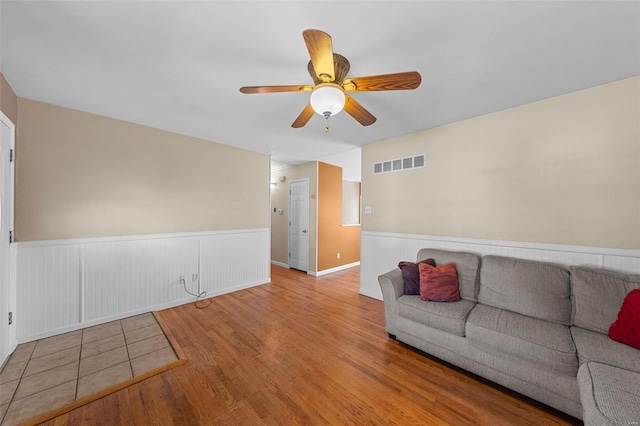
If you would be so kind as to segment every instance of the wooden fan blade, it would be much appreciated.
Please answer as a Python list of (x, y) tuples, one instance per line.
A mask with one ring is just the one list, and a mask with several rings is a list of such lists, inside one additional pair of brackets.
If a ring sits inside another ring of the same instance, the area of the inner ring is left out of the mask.
[(351, 97), (345, 93), (346, 102), (345, 103), (344, 110), (363, 126), (368, 126), (374, 123), (378, 119)]
[(421, 75), (417, 72), (414, 71), (410, 72), (406, 72), (390, 74), (354, 78), (345, 80), (342, 87), (347, 91), (351, 92), (360, 91), (376, 91), (399, 90), (407, 90), (416, 89), (421, 83)]
[(293, 129), (294, 128), (300, 128), (306, 125), (307, 123), (311, 118), (315, 112), (312, 107), (310, 103), (307, 104), (307, 105), (296, 119), (292, 124)]
[(331, 36), (322, 31), (313, 29), (308, 29), (303, 32), (303, 37), (309, 53), (313, 67), (319, 80), (323, 82), (333, 82), (335, 79), (335, 70)]
[(313, 87), (308, 85), (283, 85), (281, 86), (246, 86), (240, 88), (240, 92), (247, 94), (264, 93), (291, 92), (308, 92), (312, 91)]

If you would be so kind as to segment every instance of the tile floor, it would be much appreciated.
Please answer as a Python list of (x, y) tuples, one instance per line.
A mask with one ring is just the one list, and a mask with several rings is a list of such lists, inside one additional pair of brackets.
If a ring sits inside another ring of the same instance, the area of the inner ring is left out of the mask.
[(178, 360), (178, 358), (152, 313), (140, 315), (19, 345), (9, 359), (0, 373), (0, 422), (1, 426), (19, 424), (30, 419), (62, 407), (107, 388)]

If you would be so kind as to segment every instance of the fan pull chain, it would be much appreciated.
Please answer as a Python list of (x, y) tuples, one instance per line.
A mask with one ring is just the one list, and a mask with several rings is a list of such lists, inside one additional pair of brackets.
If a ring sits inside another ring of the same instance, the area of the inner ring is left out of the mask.
[(326, 124), (324, 130), (325, 133), (329, 132), (330, 128), (328, 122), (330, 115), (330, 113), (329, 112), (325, 112), (324, 114), (326, 122)]

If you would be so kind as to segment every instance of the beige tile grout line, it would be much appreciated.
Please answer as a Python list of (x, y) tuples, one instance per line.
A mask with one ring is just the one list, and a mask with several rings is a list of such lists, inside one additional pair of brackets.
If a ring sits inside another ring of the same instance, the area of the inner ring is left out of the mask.
[(151, 312), (166, 338), (167, 338), (174, 353), (178, 359), (166, 365), (145, 373), (101, 391), (93, 395), (89, 395), (74, 403), (32, 419), (26, 422), (25, 426), (36, 425), (52, 419), (53, 418), (89, 403), (132, 385), (138, 383), (151, 377), (188, 362), (186, 356), (171, 332), (164, 325), (162, 318), (158, 317), (155, 312)]
[(0, 425), (3, 425), (4, 420), (8, 413), (12, 403), (14, 402), (14, 398), (20, 384), (28, 366), (37, 345), (37, 343), (42, 339), (38, 339), (29, 354), (29, 356), (25, 365), (24, 369), (17, 380), (19, 381), (15, 388), (9, 402), (7, 404), (7, 408), (5, 412), (0, 420)]
[(80, 366), (82, 358), (83, 343), (84, 339), (84, 334), (85, 328), (83, 328), (81, 333), (80, 346), (79, 354), (78, 359), (78, 366), (77, 370), (76, 383), (74, 397), (74, 401), (76, 401), (77, 400), (78, 388), (80, 376)]
[[(82, 328), (81, 346), (78, 363), (78, 372), (76, 380), (76, 388), (74, 398), (75, 403), (78, 399), (78, 392), (80, 376), (80, 364), (82, 360), (82, 346), (84, 338), (84, 331), (92, 327)], [(125, 332), (123, 327), (122, 320), (115, 320), (111, 322), (118, 322), (121, 328), (122, 333), (125, 344), (124, 345), (127, 351), (128, 360), (131, 372), (131, 364)], [(103, 337), (102, 339), (98, 339), (90, 343), (98, 342), (109, 338), (114, 336), (109, 336), (107, 337)], [(95, 371), (94, 373), (101, 371), (110, 367), (106, 367)]]
[(126, 334), (121, 320), (120, 319), (120, 323), (122, 331), (125, 344), (125, 347), (127, 351), (127, 354), (129, 366), (132, 378), (134, 377), (131, 360), (131, 357), (129, 351), (129, 347)]
[[(186, 362), (186, 358), (182, 350), (172, 336), (163, 326), (163, 321), (156, 316), (155, 313), (151, 312), (156, 322), (161, 329), (171, 348), (178, 359), (170, 364), (158, 368), (143, 374), (138, 377), (134, 377), (132, 366), (131, 359), (122, 320), (118, 320), (125, 340), (125, 346), (127, 353), (132, 379), (99, 392), (95, 396), (98, 398), (93, 398), (90, 396), (83, 398), (84, 403), (77, 406), (80, 406), (104, 396), (114, 391), (131, 385), (159, 373)], [(64, 407), (56, 411), (61, 414), (70, 410), (72, 406), (77, 405), (78, 386), (80, 377), (80, 365), (85, 328), (81, 330), (80, 349), (78, 357), (78, 374), (76, 380), (76, 386), (74, 398), (75, 402), (68, 407)], [(26, 365), (18, 380), (19, 382), (7, 406), (7, 410), (0, 420), (0, 425), (3, 423), (11, 405), (14, 401), (14, 398), (18, 388), (37, 345), (42, 339), (38, 339), (30, 353)], [(38, 420), (47, 418), (48, 414), (44, 414), (33, 419), (28, 420), (26, 424), (32, 424), (33, 420)]]
[[(7, 409), (0, 420), (0, 425), (2, 425), (8, 413), (11, 406), (15, 401), (14, 400), (25, 373), (30, 362), (33, 358), (33, 354), (39, 342), (45, 339), (38, 339), (29, 354), (28, 358), (27, 358), (25, 367), (19, 378), (17, 379), (18, 383), (7, 405)], [(78, 389), (80, 374), (80, 362), (82, 358), (82, 349), (84, 338), (84, 332), (86, 328), (81, 329), (80, 349), (77, 361), (78, 365), (74, 397), (74, 401), (77, 401)], [(119, 321), (124, 338), (124, 331), (122, 327), (122, 322), (118, 320)], [(51, 388), (46, 388), (35, 393), (37, 393), (45, 391)], [(128, 353), (128, 349), (125, 338), (125, 345)], [(131, 364), (129, 358), (130, 369), (131, 371)], [(103, 340), (102, 338), (95, 341)], [(42, 356), (50, 355), (49, 353)], [(50, 353), (52, 354), (60, 351)], [(42, 372), (48, 371), (47, 369)]]
[[(39, 342), (45, 339), (38, 339), (29, 354), (25, 367), (20, 376), (17, 380), (18, 382), (9, 402), (7, 404), (7, 409), (4, 414), (0, 421), (0, 425), (2, 425), (8, 413), (11, 406), (14, 402), (15, 396), (21, 383), (23, 378), (25, 378), (24, 374), (26, 373), (27, 368), (29, 364), (33, 358), (33, 354)], [(81, 335), (80, 354), (82, 350), (82, 341), (84, 333), (82, 331)], [(38, 391), (34, 395), (47, 390), (51, 388), (49, 388)], [(80, 356), (79, 354), (78, 363), (78, 370), (79, 370), (80, 360)], [(76, 397), (77, 395), (77, 378), (76, 380)], [(49, 369), (42, 371), (45, 372), (51, 370)], [(50, 354), (46, 354), (41, 356), (51, 355)], [(25, 397), (32, 396), (30, 395), (26, 395)], [(60, 351), (50, 353), (52, 354)], [(69, 363), (62, 365), (68, 365)], [(81, 330), (84, 331), (84, 329)], [(74, 398), (75, 401), (75, 395)]]

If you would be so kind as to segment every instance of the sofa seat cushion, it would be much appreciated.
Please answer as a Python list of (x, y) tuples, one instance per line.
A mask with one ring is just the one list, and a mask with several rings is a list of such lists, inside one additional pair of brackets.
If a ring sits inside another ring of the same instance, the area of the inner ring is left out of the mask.
[(578, 365), (575, 347), (572, 340), (569, 327), (563, 325), (545, 321), (486, 305), (478, 304), (468, 317), (466, 329), (466, 336), (472, 346), (498, 358), (506, 356), (512, 359), (519, 359), (530, 363), (543, 369), (549, 369), (558, 373), (576, 376)]
[(398, 312), (399, 316), (433, 328), (463, 337), (465, 336), (465, 323), (469, 314), (476, 304), (474, 301), (462, 300), (455, 302), (434, 302), (421, 300), (420, 296), (404, 295), (397, 300)]
[(640, 416), (640, 373), (630, 372), (626, 370), (598, 363), (586, 363), (581, 366), (578, 373), (578, 381), (583, 409), (583, 418), (585, 426), (620, 425), (629, 425), (638, 424)]
[(595, 362), (637, 372), (640, 372), (640, 350), (615, 341), (611, 339), (605, 334), (603, 334), (578, 327), (571, 327), (571, 333), (576, 346), (580, 364), (591, 362)]

